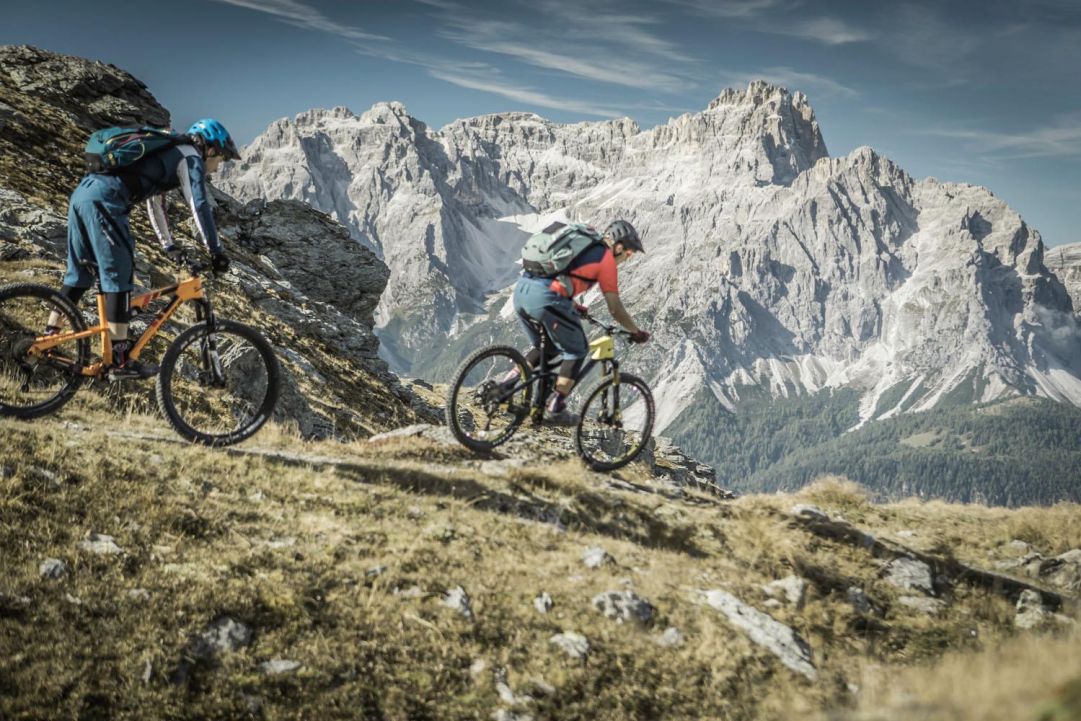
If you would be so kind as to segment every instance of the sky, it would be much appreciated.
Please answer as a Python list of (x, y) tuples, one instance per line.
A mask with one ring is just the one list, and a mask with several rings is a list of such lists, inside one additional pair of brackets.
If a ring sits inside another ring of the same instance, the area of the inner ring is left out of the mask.
[(805, 93), (814, 108), (831, 156), (839, 156), (868, 144), (915, 176), (985, 185), (1022, 215), (1050, 246), (1081, 241), (1081, 228), (1072, 215), (1081, 203), (1081, 0), (1001, 0), (885, 3), (818, 0), (386, 0), (188, 0), (182, 4), (123, 0), (4, 0), (0, 44), (25, 44), (113, 63), (138, 77), (173, 115), (174, 125), (181, 129), (202, 116), (219, 118), (243, 145), (274, 121), (314, 107), (346, 106), (359, 114), (378, 101), (400, 100), (414, 117), (437, 128), (457, 118), (510, 110), (532, 111), (559, 123), (629, 116), (646, 129), (686, 112), (702, 111), (722, 90), (762, 78)]

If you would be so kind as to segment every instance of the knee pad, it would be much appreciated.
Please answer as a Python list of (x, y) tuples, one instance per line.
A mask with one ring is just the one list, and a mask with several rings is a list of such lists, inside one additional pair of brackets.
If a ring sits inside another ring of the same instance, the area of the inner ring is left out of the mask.
[(111, 323), (127, 324), (130, 319), (130, 292), (123, 292), (121, 293), (105, 293), (105, 302), (106, 320)]

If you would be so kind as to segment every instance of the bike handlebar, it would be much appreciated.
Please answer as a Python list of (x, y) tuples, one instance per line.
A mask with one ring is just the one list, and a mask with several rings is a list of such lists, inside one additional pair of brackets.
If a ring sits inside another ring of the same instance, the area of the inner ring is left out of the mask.
[(587, 312), (581, 312), (580, 316), (594, 325), (601, 327), (604, 331), (610, 335), (618, 335), (630, 340), (633, 333), (617, 327), (613, 325), (609, 325), (595, 318)]

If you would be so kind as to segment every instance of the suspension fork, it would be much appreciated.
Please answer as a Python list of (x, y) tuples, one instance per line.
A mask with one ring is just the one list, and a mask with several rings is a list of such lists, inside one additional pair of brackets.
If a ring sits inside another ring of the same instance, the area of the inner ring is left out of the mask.
[(205, 323), (208, 332), (201, 342), (201, 355), (204, 369), (209, 375), (211, 385), (215, 387), (224, 387), (225, 381), (224, 372), (218, 350), (215, 334), (217, 327), (217, 320), (208, 298), (202, 298), (196, 301), (196, 323)]
[[(610, 389), (612, 394), (611, 398), (604, 398), (605, 401), (611, 400), (610, 411), (606, 406), (606, 412), (610, 412), (611, 416), (610, 421), (618, 427), (622, 426), (621, 410), (620, 405), (620, 385), (619, 362), (613, 359), (605, 362), (606, 375), (610, 375), (614, 381), (604, 392), (606, 396)], [(606, 402), (601, 405), (607, 406)]]

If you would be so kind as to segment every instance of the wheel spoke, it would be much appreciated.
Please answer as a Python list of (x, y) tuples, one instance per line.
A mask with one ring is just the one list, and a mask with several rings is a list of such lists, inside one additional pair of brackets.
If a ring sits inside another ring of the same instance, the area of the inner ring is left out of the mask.
[(238, 434), (248, 435), (265, 421), (262, 410), (272, 395), (276, 399), (276, 368), (271, 365), (260, 348), (253, 330), (243, 333), (231, 327), (220, 326), (211, 334), (205, 326), (198, 326), (180, 337), (168, 352), (168, 370), (163, 368), (159, 388), (159, 398), (167, 414), (182, 435), (206, 443), (225, 443)]
[(588, 395), (583, 406), (576, 438), (580, 454), (589, 465), (600, 470), (611, 470), (630, 463), (640, 453), (651, 433), (654, 413), (652, 399), (647, 385), (641, 379), (625, 374), (618, 388), (618, 398), (610, 380), (605, 381)]
[(77, 314), (57, 299), (52, 290), (41, 286), (23, 285), (0, 288), (0, 414), (32, 417), (56, 410), (75, 392), (82, 380), (59, 360), (86, 359), (88, 345), (85, 340), (67, 342), (43, 354), (30, 352), (36, 337), (41, 335), (52, 311), (59, 313), (64, 332), (83, 327)]
[(448, 424), (455, 435), (463, 444), (475, 450), (488, 450), (507, 440), (526, 417), (531, 390), (530, 386), (520, 380), (522, 373), (527, 372), (524, 360), (518, 352), (510, 348), (494, 347), (476, 353), (464, 362), (457, 373), (448, 398), (447, 415)]

